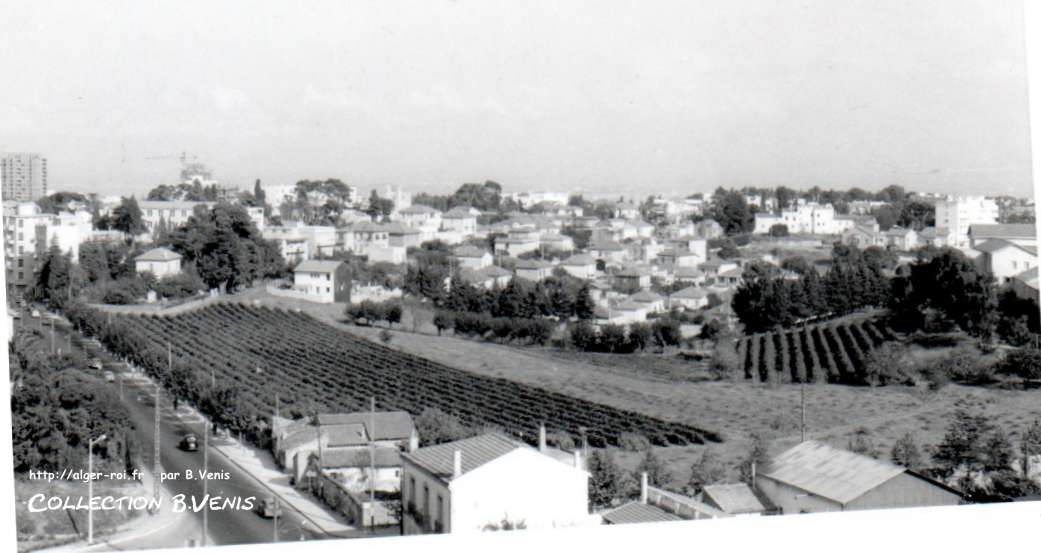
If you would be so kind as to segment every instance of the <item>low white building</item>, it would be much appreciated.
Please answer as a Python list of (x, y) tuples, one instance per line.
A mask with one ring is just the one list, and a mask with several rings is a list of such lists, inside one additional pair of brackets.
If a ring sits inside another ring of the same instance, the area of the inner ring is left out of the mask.
[(134, 258), (135, 264), (135, 271), (138, 273), (150, 272), (158, 279), (171, 275), (175, 275), (181, 273), (181, 255), (165, 248), (154, 248)]
[(293, 271), (294, 277), (293, 289), (305, 295), (304, 299), (321, 303), (330, 303), (337, 302), (350, 303), (351, 280), (350, 271), (347, 265), (340, 261), (305, 260), (295, 267)]
[(477, 218), (479, 214), (477, 210), (472, 208), (456, 207), (442, 214), (441, 219), (441, 228), (444, 230), (457, 232), (465, 238), (474, 235), (477, 229)]
[(493, 257), (490, 252), (473, 246), (465, 246), (455, 251), (453, 258), (461, 269), (479, 270), (493, 265)]
[(697, 310), (708, 306), (708, 291), (700, 287), (692, 286), (673, 293), (669, 297), (669, 308), (678, 307), (690, 310)]
[(789, 233), (810, 234), (822, 234), (833, 235), (840, 234), (852, 228), (856, 221), (853, 217), (837, 215), (834, 208), (831, 204), (819, 204), (812, 201), (792, 208), (781, 210), (780, 214), (766, 213), (756, 213), (754, 234), (768, 234), (773, 226), (780, 225), (787, 227)]
[(1024, 246), (1000, 239), (991, 239), (973, 246), (973, 250), (980, 252), (976, 259), (976, 261), (982, 269), (991, 273), (999, 284), (1010, 283), (1015, 276), (1038, 266), (1037, 246)]
[(536, 259), (522, 259), (516, 261), (514, 268), (516, 276), (530, 281), (539, 282), (551, 276), (554, 266), (550, 263)]
[(594, 525), (598, 519), (588, 513), (588, 473), (583, 468), (577, 452), (571, 461), (536, 449), (497, 433), (492, 433), (458, 441), (423, 448), (402, 455), (403, 467), (401, 487), (405, 514), (403, 529), (405, 535), (433, 533), (470, 533), (502, 528), (504, 523), (529, 529), (547, 529)]
[(596, 277), (596, 264), (594, 259), (588, 254), (576, 254), (561, 262), (559, 266), (569, 274), (577, 278), (584, 279), (592, 279)]

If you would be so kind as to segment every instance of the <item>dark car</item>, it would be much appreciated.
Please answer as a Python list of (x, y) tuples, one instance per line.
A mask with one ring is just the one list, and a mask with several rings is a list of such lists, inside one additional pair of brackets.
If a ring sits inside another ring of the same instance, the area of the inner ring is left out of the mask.
[(197, 438), (194, 434), (190, 433), (183, 436), (179, 445), (180, 448), (185, 451), (197, 451), (198, 447), (198, 442)]
[(261, 500), (256, 505), (255, 510), (260, 517), (267, 518), (272, 518), (276, 516), (281, 516), (281, 507), (276, 503), (274, 499), (269, 497)]

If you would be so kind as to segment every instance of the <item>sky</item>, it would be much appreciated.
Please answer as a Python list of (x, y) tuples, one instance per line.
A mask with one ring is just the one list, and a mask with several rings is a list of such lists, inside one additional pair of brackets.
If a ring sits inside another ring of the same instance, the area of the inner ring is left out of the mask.
[(221, 182), (249, 187), (258, 177), (265, 184), (291, 184), (302, 179), (337, 177), (364, 190), (391, 185), (418, 192), (450, 192), (463, 183), (496, 180), (508, 191), (564, 190), (637, 196), (711, 191), (719, 186), (861, 187), (874, 190), (892, 184), (927, 192), (1031, 195), (1030, 141), (1021, 3), (1013, 1), (781, 0), (707, 0), (696, 2), (426, 0), (177, 2), (4, 2), (9, 23), (0, 39), (0, 151), (32, 151), (48, 157), (50, 189), (145, 195), (154, 185), (177, 181), (181, 151), (207, 163)]

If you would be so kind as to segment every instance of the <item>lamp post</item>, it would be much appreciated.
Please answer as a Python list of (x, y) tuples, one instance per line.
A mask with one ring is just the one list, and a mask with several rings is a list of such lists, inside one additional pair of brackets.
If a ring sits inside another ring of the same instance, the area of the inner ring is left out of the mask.
[(106, 435), (103, 434), (97, 438), (88, 441), (88, 537), (87, 541), (88, 545), (93, 545), (93, 508), (92, 504), (93, 494), (93, 482), (94, 478), (93, 469), (93, 449), (94, 445), (106, 439)]

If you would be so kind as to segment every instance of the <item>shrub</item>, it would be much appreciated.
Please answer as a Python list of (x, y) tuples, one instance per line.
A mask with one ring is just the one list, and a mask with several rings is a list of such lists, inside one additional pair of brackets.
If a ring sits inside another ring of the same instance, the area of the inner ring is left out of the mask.
[(634, 432), (624, 432), (619, 435), (618, 442), (619, 447), (626, 451), (644, 451), (649, 450), (651, 444), (648, 438), (642, 434)]
[(997, 370), (1001, 373), (1019, 377), (1025, 379), (1041, 379), (1041, 350), (1033, 348), (1021, 348), (1008, 353), (999, 363)]
[(886, 343), (872, 351), (864, 361), (860, 377), (863, 383), (873, 386), (904, 383), (912, 379), (914, 371), (909, 358), (907, 348), (895, 343)]
[(996, 369), (995, 365), (980, 360), (978, 355), (969, 348), (962, 347), (955, 350), (943, 357), (932, 361), (936, 370), (944, 374), (952, 381), (972, 384), (992, 382)]

